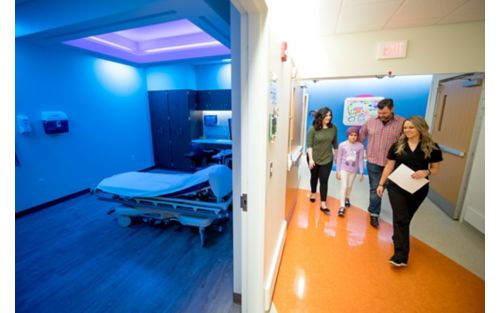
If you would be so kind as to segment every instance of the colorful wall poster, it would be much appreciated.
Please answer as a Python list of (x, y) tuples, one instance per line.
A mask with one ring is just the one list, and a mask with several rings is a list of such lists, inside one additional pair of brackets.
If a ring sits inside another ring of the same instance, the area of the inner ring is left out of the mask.
[(363, 125), (368, 118), (372, 116), (377, 116), (377, 105), (380, 100), (384, 99), (384, 97), (348, 97), (344, 101), (343, 124), (351, 126), (359, 126)]

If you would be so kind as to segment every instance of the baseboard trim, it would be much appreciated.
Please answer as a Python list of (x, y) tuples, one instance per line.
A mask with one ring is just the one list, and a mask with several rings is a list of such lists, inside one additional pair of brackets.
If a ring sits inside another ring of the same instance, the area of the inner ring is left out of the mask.
[(264, 292), (264, 298), (265, 310), (268, 311), (270, 310), (272, 301), (272, 297), (275, 285), (280, 263), (285, 241), (286, 235), (287, 223), (285, 219), (281, 225), (278, 241), (275, 248), (274, 253), (272, 258), (269, 272), (266, 280)]
[[(91, 192), (91, 188), (86, 188), (86, 189), (79, 191), (76, 192), (56, 199), (30, 208), (25, 209), (15, 213), (15, 219), (37, 212), (46, 208), (60, 203), (80, 196), (87, 193)], [(137, 171), (142, 172), (147, 172), (155, 168), (155, 166), (151, 166)]]
[(15, 213), (15, 219), (20, 218), (39, 211), (49, 207), (63, 202), (80, 196), (90, 192), (90, 188), (85, 189), (60, 198), (41, 204)]
[(234, 293), (233, 291), (233, 303), (235, 303), (241, 305), (242, 303), (242, 299), (241, 294), (237, 293)]
[(485, 219), (484, 215), (483, 215), (472, 208), (472, 207), (468, 206), (465, 212), (464, 216), (464, 220), (475, 228), (482, 233), (485, 234)]

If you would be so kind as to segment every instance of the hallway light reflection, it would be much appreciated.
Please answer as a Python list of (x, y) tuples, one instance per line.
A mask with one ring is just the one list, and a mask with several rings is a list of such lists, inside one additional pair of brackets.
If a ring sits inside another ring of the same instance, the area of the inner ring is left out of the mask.
[(305, 285), (306, 281), (305, 272), (303, 269), (298, 269), (298, 272), (295, 278), (294, 289), (297, 297), (302, 300), (304, 299), (305, 289)]

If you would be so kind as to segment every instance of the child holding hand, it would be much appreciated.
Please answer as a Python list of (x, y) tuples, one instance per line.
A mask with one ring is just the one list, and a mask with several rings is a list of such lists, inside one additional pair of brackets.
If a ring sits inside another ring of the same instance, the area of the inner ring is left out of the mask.
[(345, 214), (345, 208), (351, 206), (349, 198), (355, 178), (359, 168), (360, 182), (363, 181), (363, 177), (364, 165), (363, 161), (364, 153), (364, 147), (362, 143), (358, 142), (358, 136), (360, 127), (350, 126), (346, 132), (348, 139), (340, 144), (338, 148), (337, 162), (336, 165), (336, 178), (341, 181), (340, 200), (340, 207), (338, 212), (338, 216), (343, 217)]

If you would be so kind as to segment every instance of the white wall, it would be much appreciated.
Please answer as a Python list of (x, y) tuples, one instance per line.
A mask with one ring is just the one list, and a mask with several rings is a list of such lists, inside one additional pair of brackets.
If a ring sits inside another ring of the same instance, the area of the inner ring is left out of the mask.
[[(275, 82), (277, 89), (277, 103), (273, 104), (269, 96), (267, 103), (267, 110), (268, 116), (273, 113), (273, 108), (277, 107), (278, 115), (276, 139), (272, 142), (268, 139), (267, 148), (266, 208), (265, 217), (265, 237), (264, 270), (266, 306), (270, 305), (270, 299), (274, 288), (274, 284), (278, 269), (286, 232), (285, 207), (288, 148), (289, 116), (292, 76), (292, 61), (290, 56), (286, 62), (281, 62), (281, 43), (284, 37), (279, 31), (279, 18), (272, 14), (282, 13), (270, 10), (268, 15), (269, 25), (269, 44), (268, 55), (269, 59), (268, 90), (273, 76), (276, 80)], [(269, 125), (267, 131), (269, 132)]]
[[(312, 33), (311, 37), (290, 38), (290, 50), (294, 52), (297, 67), (301, 69), (300, 78), (316, 78), (362, 76), (386, 73), (389, 69), (396, 75), (406, 75), (440, 73), (481, 72), (485, 71), (485, 34), (483, 22), (475, 22), (427, 27), (400, 29), (375, 32), (367, 32), (335, 36), (315, 37)], [(376, 60), (377, 42), (399, 40), (408, 39), (407, 57), (403, 59)]]

